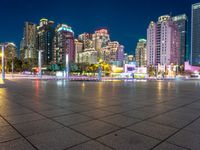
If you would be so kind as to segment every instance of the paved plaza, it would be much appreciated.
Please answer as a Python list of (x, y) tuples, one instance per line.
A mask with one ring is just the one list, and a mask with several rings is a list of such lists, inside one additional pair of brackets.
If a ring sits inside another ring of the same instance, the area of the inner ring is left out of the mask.
[(36, 149), (43, 150), (113, 150), (147, 150), (151, 149), (160, 150), (183, 150), (187, 149), (200, 150), (200, 81), (158, 81), (136, 82), (69, 82), (62, 80), (58, 81), (20, 80), (6, 80), (0, 82), (0, 150), (32, 150)]

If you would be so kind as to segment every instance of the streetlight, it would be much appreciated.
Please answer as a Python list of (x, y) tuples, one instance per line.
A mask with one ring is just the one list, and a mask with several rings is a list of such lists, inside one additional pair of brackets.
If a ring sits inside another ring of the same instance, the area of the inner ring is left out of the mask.
[(38, 76), (40, 78), (42, 78), (42, 65), (41, 58), (43, 50), (38, 50), (39, 54), (38, 52), (38, 71), (39, 69)]
[(100, 59), (99, 61), (98, 72), (98, 80), (101, 81), (102, 79), (102, 68), (101, 63), (102, 65), (103, 60)]
[[(16, 46), (15, 45), (14, 43), (4, 43), (0, 44), (1, 47), (2, 45), (2, 55), (1, 53), (2, 59), (2, 78), (4, 81), (5, 77), (5, 48), (10, 45), (12, 46)], [(13, 59), (12, 57), (12, 73), (14, 69), (14, 64)]]
[(66, 67), (65, 69), (66, 73), (65, 76), (68, 80), (69, 78), (69, 56), (70, 55), (66, 54), (66, 60), (65, 61), (66, 65), (65, 63)]
[(2, 58), (2, 78), (4, 81), (5, 77), (5, 59), (4, 61), (5, 57), (4, 59), (5, 55), (5, 45), (4, 44), (0, 45), (2, 46), (2, 54), (1, 52)]

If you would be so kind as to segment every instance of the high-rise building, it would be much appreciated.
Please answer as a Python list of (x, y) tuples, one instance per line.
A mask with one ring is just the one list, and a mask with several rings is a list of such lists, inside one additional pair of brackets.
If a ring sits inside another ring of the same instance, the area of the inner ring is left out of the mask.
[(110, 41), (106, 47), (101, 48), (100, 54), (100, 58), (106, 62), (108, 63), (120, 61), (122, 62), (124, 59), (123, 60), (124, 56), (123, 58), (124, 54), (124, 46), (119, 44), (119, 42), (115, 41)]
[(42, 54), (42, 64), (45, 65), (49, 65), (52, 61), (53, 63), (53, 53), (54, 45), (53, 47), (54, 36), (55, 32), (54, 23), (53, 21), (48, 21), (50, 20), (44, 18), (40, 20), (40, 24), (37, 28), (37, 50), (41, 50), (43, 51)]
[(191, 29), (191, 64), (194, 66), (200, 66), (200, 3), (197, 3), (192, 5), (192, 12)]
[(170, 16), (166, 15), (159, 17), (159, 18), (157, 23), (153, 22), (151, 22), (147, 30), (147, 65), (159, 65), (159, 64), (163, 66), (165, 65), (176, 64), (180, 64), (180, 57), (179, 53), (180, 43), (180, 33), (179, 33), (177, 25), (173, 22)]
[(63, 24), (59, 24), (56, 28), (55, 32), (54, 43), (54, 62), (60, 63), (61, 64), (65, 64), (66, 56), (67, 53), (69, 57), (69, 62), (74, 62), (75, 60), (75, 48), (74, 37), (74, 33), (71, 27), (67, 25)]
[[(108, 63), (120, 65), (122, 65), (124, 60), (124, 46), (119, 44), (119, 42), (115, 41), (110, 41), (110, 36), (107, 29), (99, 29), (101, 30), (96, 30), (94, 34), (84, 33), (79, 35), (77, 41), (75, 42), (76, 52), (77, 50), (76, 55), (78, 52), (78, 56), (76, 57), (76, 61), (77, 63), (79, 59), (80, 64), (81, 63), (85, 63), (84, 62), (92, 64), (92, 63), (96, 63), (100, 60), (102, 60)], [(78, 51), (82, 51), (78, 49), (83, 49), (83, 53)]]
[(76, 63), (80, 63), (80, 58), (79, 54), (83, 52), (83, 46), (84, 44), (76, 39), (75, 40), (75, 61)]
[(121, 45), (118, 47), (117, 54), (117, 61), (123, 62), (124, 60), (124, 47), (125, 46)]
[(79, 54), (79, 63), (86, 63), (93, 64), (97, 64), (98, 60), (98, 52), (93, 48), (89, 48), (91, 49), (85, 49), (84, 52), (80, 53)]
[(147, 65), (147, 61), (146, 50), (147, 52), (146, 47), (146, 43), (147, 43), (146, 39), (139, 39), (138, 43), (137, 44), (135, 58), (136, 56), (136, 63), (138, 67), (143, 67)]
[(117, 52), (119, 48), (120, 45), (119, 42), (115, 41), (111, 42), (109, 42), (107, 46), (102, 48), (100, 52), (101, 52), (101, 56), (102, 60), (106, 61), (108, 63), (112, 61), (117, 61)]
[(25, 22), (24, 29), (23, 45), (24, 46), (20, 49), (24, 51), (24, 59), (36, 59), (37, 57), (36, 39), (37, 32), (36, 27), (37, 27), (36, 24), (28, 22)]
[(107, 29), (99, 29), (101, 30), (96, 30), (94, 34), (92, 35), (92, 39), (95, 50), (100, 51), (100, 49), (107, 46), (109, 41), (110, 41), (110, 36)]
[(180, 52), (179, 50), (180, 54), (180, 64), (182, 64), (183, 65), (185, 61), (188, 61), (189, 59), (189, 54), (187, 42), (188, 40), (188, 20), (186, 14), (184, 14), (175, 16), (172, 18), (173, 22), (175, 22), (177, 25), (180, 35)]
[(88, 49), (93, 48), (93, 46), (92, 35), (88, 33), (82, 33), (84, 34), (80, 34), (78, 37), (78, 41), (82, 42), (83, 44), (83, 49)]

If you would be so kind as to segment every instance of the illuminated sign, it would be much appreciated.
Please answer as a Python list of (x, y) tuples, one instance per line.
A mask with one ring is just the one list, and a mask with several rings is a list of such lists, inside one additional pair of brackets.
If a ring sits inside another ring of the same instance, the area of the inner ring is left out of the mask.
[(134, 73), (136, 70), (136, 65), (134, 64), (125, 64), (124, 69), (125, 73)]

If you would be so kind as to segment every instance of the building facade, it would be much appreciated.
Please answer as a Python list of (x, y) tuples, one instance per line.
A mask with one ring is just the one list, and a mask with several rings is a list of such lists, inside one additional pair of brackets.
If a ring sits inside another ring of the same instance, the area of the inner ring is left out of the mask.
[(93, 64), (97, 64), (98, 62), (98, 52), (93, 48), (89, 49), (85, 49), (84, 52), (80, 53), (79, 54), (79, 63), (84, 63)]
[(37, 41), (36, 46), (37, 44), (37, 50), (42, 50), (42, 65), (46, 66), (52, 63), (53, 61), (53, 57), (54, 43), (53, 45), (54, 40), (55, 30), (54, 26), (54, 22), (44, 18), (40, 20), (40, 24), (37, 28)]
[(66, 60), (66, 56), (68, 53), (69, 61), (70, 62), (75, 62), (75, 46), (74, 37), (74, 33), (71, 27), (67, 25), (63, 24), (59, 24), (56, 28), (55, 30), (54, 45), (54, 52), (53, 57), (54, 55), (54, 62), (60, 64), (65, 64)]
[(175, 22), (177, 24), (178, 30), (180, 34), (180, 52), (179, 50), (180, 54), (180, 64), (182, 65), (186, 62), (184, 61), (188, 61), (189, 60), (189, 56), (188, 43), (187, 44), (188, 38), (188, 19), (186, 15), (187, 14), (181, 14), (183, 15), (179, 15), (172, 17), (173, 22)]
[(137, 44), (135, 58), (136, 56), (136, 63), (138, 67), (145, 67), (147, 64), (147, 51), (146, 47), (147, 43), (146, 39), (139, 39), (138, 43)]
[(76, 39), (75, 42), (75, 61), (76, 63), (80, 63), (80, 53), (82, 53), (84, 49), (83, 46), (84, 48), (84, 44)]
[(94, 50), (100, 51), (100, 49), (107, 46), (109, 41), (110, 41), (110, 36), (107, 29), (99, 29), (101, 30), (96, 30), (94, 34), (92, 35), (93, 47), (96, 49)]
[(83, 49), (89, 49), (94, 48), (94, 47), (92, 39), (92, 35), (88, 33), (82, 33), (84, 34), (80, 34), (78, 37), (78, 41), (82, 43), (83, 43)]
[(33, 23), (27, 22), (25, 22), (24, 28), (24, 32), (23, 43), (20, 43), (24, 45), (23, 46), (21, 45), (22, 46), (21, 49), (22, 50), (24, 50), (24, 59), (36, 59), (37, 57), (36, 39), (37, 33), (37, 25)]
[(192, 5), (192, 12), (191, 29), (191, 64), (194, 66), (200, 66), (200, 33), (199, 35), (200, 31), (200, 3), (197, 3)]
[(173, 22), (171, 17), (167, 15), (159, 17), (157, 23), (153, 22), (151, 22), (147, 30), (147, 65), (153, 65), (157, 66), (158, 64), (163, 66), (165, 65), (176, 64), (180, 64), (180, 56), (179, 52), (180, 46), (180, 33), (179, 33), (177, 25)]

